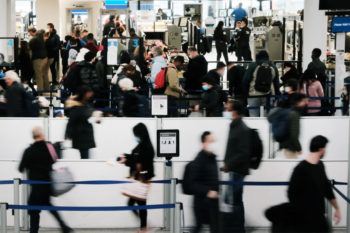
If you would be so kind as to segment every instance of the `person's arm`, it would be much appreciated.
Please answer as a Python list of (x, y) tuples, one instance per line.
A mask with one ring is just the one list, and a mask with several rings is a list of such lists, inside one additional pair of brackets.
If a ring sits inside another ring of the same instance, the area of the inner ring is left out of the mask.
[(290, 137), (289, 135), (290, 140), (288, 140), (291, 145), (292, 148), (301, 150), (299, 141), (300, 127), (300, 121), (298, 113), (291, 111), (290, 114)]
[(273, 83), (275, 91), (275, 95), (279, 95), (281, 94), (280, 89), (279, 73), (277, 67), (275, 66), (273, 66), (275, 73), (275, 77), (273, 81)]

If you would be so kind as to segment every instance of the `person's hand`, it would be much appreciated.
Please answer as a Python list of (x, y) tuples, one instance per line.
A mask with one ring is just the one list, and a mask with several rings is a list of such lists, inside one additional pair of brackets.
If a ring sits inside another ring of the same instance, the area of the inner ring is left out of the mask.
[(124, 154), (119, 157), (120, 158), (118, 162), (118, 163), (123, 164), (125, 164), (127, 160)]
[(334, 215), (333, 219), (334, 219), (335, 224), (338, 225), (340, 223), (341, 219), (341, 214), (340, 209), (336, 209)]
[(218, 199), (219, 195), (217, 191), (213, 191), (211, 190), (207, 193), (207, 197), (210, 199)]

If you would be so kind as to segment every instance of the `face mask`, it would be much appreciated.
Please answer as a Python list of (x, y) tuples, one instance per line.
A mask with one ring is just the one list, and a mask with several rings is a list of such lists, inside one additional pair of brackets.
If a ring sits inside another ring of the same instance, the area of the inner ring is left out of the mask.
[(202, 88), (204, 91), (208, 91), (209, 90), (209, 86), (207, 85), (203, 85)]
[(138, 144), (142, 141), (141, 140), (140, 138), (135, 136), (134, 139), (137, 144)]
[(232, 112), (226, 111), (223, 112), (223, 117), (226, 119), (232, 120)]
[(215, 150), (215, 144), (213, 143), (209, 143), (211, 144), (207, 145), (207, 151), (210, 152), (214, 152)]

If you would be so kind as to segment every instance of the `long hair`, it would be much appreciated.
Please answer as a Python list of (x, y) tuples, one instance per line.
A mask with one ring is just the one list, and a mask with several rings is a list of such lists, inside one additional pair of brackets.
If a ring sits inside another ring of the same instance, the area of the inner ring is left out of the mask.
[(145, 124), (141, 123), (139, 123), (133, 128), (133, 132), (136, 137), (140, 138), (142, 144), (143, 143), (150, 143), (151, 145), (151, 142), (148, 130)]

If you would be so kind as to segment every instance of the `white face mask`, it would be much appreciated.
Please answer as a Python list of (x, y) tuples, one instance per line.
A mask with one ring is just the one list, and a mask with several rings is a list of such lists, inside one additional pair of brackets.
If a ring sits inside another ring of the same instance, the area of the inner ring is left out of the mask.
[(141, 142), (140, 138), (135, 136), (134, 139), (137, 144), (139, 144)]
[(232, 112), (226, 111), (223, 112), (223, 116), (225, 119), (229, 119), (232, 120)]
[(212, 153), (215, 151), (216, 147), (215, 148), (215, 143), (211, 143), (207, 145), (207, 149), (205, 149), (209, 152), (213, 152)]

